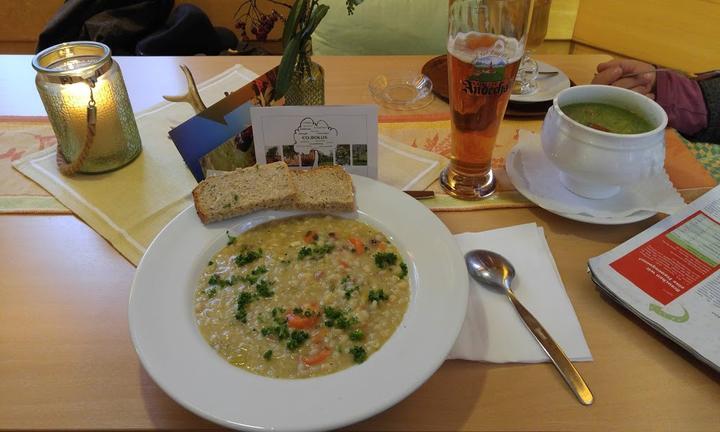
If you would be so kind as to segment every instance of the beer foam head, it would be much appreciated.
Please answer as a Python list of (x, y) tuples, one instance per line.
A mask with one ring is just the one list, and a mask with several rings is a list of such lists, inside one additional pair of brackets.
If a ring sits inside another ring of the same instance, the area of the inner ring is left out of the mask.
[(513, 63), (519, 60), (523, 56), (524, 47), (517, 39), (499, 35), (475, 32), (469, 32), (465, 33), (459, 33), (454, 37), (450, 35), (447, 47), (449, 53), (465, 63), (472, 64), (496, 65)]

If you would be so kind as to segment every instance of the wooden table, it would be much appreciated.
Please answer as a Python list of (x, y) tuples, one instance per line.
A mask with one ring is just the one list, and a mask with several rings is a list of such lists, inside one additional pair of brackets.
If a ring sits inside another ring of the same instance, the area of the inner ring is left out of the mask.
[[(417, 392), (387, 411), (351, 427), (363, 430), (714, 430), (720, 428), (720, 376), (631, 316), (599, 295), (585, 271), (588, 258), (604, 252), (654, 223), (654, 219), (624, 226), (598, 226), (567, 220), (538, 208), (442, 213), (437, 214), (452, 232), (484, 230), (530, 222), (542, 225), (595, 360), (578, 365), (597, 398), (593, 407), (580, 406), (550, 364), (490, 364), (461, 361), (447, 361)], [(186, 411), (159, 389), (140, 365), (128, 336), (127, 301), (134, 268), (105, 241), (75, 216), (0, 215), (0, 429), (215, 429), (214, 425)], [(160, 95), (180, 93), (185, 81), (176, 65), (188, 63), (200, 82), (238, 62), (259, 73), (278, 63), (274, 57), (159, 58), (119, 58), (136, 112), (160, 101)], [(372, 103), (366, 87), (369, 79), (382, 72), (417, 71), (428, 58), (424, 57), (319, 58), (326, 70), (327, 104)], [(35, 87), (29, 56), (0, 56), (0, 115), (44, 115)], [(537, 57), (562, 69), (579, 85), (590, 81), (595, 65), (608, 57), (595, 55), (549, 56)], [(436, 100), (427, 112), (447, 111), (447, 105)]]

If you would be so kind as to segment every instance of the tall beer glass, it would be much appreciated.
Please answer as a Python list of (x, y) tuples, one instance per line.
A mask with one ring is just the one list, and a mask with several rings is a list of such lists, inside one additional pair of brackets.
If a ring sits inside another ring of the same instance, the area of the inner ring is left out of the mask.
[(448, 59), (449, 96), (451, 112), (452, 140), (450, 165), (441, 174), (440, 183), (449, 195), (462, 199), (478, 199), (486, 197), (494, 192), (496, 183), (491, 167), (493, 150), (498, 132), (525, 47), (530, 0), (450, 0), (449, 14)]

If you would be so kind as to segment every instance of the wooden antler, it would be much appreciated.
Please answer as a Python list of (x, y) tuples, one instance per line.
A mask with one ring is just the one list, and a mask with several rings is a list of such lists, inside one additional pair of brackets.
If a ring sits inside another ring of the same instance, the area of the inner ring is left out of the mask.
[(199, 93), (193, 76), (189, 69), (186, 65), (181, 65), (180, 67), (186, 77), (188, 85), (188, 90), (184, 95), (176, 96), (162, 96), (165, 100), (173, 102), (186, 102), (192, 106), (196, 113), (200, 113), (206, 109), (206, 106), (203, 102)]

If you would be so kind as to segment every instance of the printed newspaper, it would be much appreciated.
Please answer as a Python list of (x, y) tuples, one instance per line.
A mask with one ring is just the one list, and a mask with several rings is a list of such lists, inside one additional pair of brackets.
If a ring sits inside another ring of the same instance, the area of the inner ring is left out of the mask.
[(720, 186), (717, 186), (675, 214), (668, 217), (607, 253), (590, 259), (589, 264), (592, 279), (600, 289), (655, 328), (716, 370), (720, 371)]

